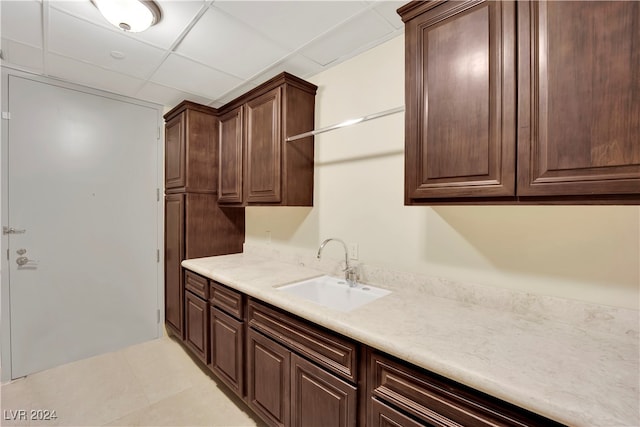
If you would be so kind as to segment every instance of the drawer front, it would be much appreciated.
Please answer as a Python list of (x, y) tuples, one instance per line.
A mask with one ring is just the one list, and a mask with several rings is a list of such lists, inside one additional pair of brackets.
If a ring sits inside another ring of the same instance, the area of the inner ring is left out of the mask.
[(352, 382), (357, 382), (357, 344), (346, 339), (337, 336), (275, 310), (264, 306), (254, 300), (250, 300), (248, 306), (248, 321), (250, 326), (277, 341), (284, 344), (295, 351), (313, 360), (317, 363), (340, 376)]
[[(382, 403), (373, 397), (371, 400), (371, 411), (372, 417), (369, 425), (372, 427), (423, 427), (427, 424), (422, 424), (412, 419), (398, 411)], [(435, 425), (440, 426), (440, 424), (436, 424)]]
[(240, 320), (242, 320), (244, 314), (243, 305), (243, 295), (239, 292), (233, 290), (213, 281), (210, 281), (209, 289), (210, 301), (213, 305)]
[(205, 300), (209, 298), (208, 279), (204, 277), (192, 272), (189, 270), (185, 270), (185, 288)]
[(429, 425), (444, 426), (484, 426), (488, 427), (505, 426), (560, 426), (557, 423), (474, 390), (450, 380), (417, 369), (413, 369), (376, 353), (372, 353), (370, 369), (370, 396), (389, 403), (424, 421)]

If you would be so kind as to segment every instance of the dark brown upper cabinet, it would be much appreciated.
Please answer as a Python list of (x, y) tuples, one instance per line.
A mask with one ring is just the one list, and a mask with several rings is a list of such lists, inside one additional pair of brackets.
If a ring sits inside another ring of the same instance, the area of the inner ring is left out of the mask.
[(636, 2), (555, 2), (431, 1), (410, 3), (397, 10), (405, 23), (406, 62), (405, 165), (405, 204), (473, 203), (640, 203), (640, 37), (640, 5)]
[(287, 142), (287, 137), (313, 130), (316, 86), (287, 73), (283, 73), (228, 104), (221, 109), (219, 136), (220, 143), (219, 204), (242, 206), (252, 205), (313, 206), (313, 182), (314, 150), (313, 137)]
[(518, 193), (523, 196), (608, 195), (634, 194), (637, 202), (640, 191), (640, 3), (623, 1), (588, 2), (546, 2), (518, 3), (519, 46), (520, 50), (519, 78)]
[(218, 164), (218, 145), (216, 140), (218, 136), (218, 127), (217, 110), (187, 101), (183, 101), (165, 115), (165, 193), (191, 192), (212, 193), (217, 192)]
[(243, 201), (242, 175), (244, 170), (243, 163), (243, 111), (243, 107), (240, 106), (222, 115), (219, 120), (219, 141), (220, 145), (219, 154), (220, 167), (219, 172), (218, 202), (222, 204), (241, 204)]
[(462, 197), (515, 196), (515, 148), (515, 11), (513, 2), (447, 2), (443, 3), (416, 2), (403, 7), (399, 11), (405, 21), (406, 59), (406, 105), (405, 196), (408, 204), (420, 199)]

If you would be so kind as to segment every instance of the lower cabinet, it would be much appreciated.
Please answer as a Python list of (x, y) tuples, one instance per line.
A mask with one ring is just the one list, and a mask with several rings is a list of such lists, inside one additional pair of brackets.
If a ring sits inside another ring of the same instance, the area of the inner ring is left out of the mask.
[(291, 352), (283, 346), (253, 330), (249, 329), (247, 335), (247, 401), (249, 405), (264, 421), (273, 426), (290, 426), (290, 382)]
[(410, 427), (419, 425), (448, 427), (455, 426), (493, 427), (500, 426), (538, 426), (550, 427), (562, 425), (555, 422), (430, 372), (372, 351), (369, 360), (368, 394), (369, 398), (369, 417), (368, 424), (372, 426), (403, 426)]
[(232, 317), (215, 307), (210, 306), (210, 358), (211, 362), (210, 366), (214, 373), (232, 389), (238, 396), (243, 397), (244, 391), (244, 323)]
[(214, 281), (210, 279), (208, 296), (210, 305), (209, 317), (210, 369), (237, 395), (241, 398), (245, 398), (245, 332), (244, 311), (245, 298), (241, 293)]
[(248, 402), (250, 406), (271, 426), (320, 427), (340, 427), (355, 426), (357, 422), (358, 400), (356, 358), (358, 351), (358, 344), (250, 299), (248, 306), (247, 368)]
[(551, 427), (562, 425), (553, 421), (381, 352), (254, 299), (222, 284), (186, 270), (184, 274), (184, 312), (185, 346), (202, 361), (270, 427), (399, 427), (434, 426), (438, 427), (485, 426)]
[(209, 355), (208, 344), (208, 302), (189, 291), (186, 291), (184, 300), (185, 304), (185, 343), (202, 362), (207, 364)]
[(323, 427), (327, 426), (340, 427), (355, 426), (357, 417), (356, 409), (357, 393), (357, 388), (328, 373), (321, 368), (295, 354), (291, 354), (291, 425), (298, 427)]
[(248, 335), (248, 355), (247, 359), (248, 391), (247, 397), (250, 407), (272, 426), (319, 427), (342, 427), (355, 426), (357, 417), (357, 388), (346, 382), (256, 331), (249, 328)]

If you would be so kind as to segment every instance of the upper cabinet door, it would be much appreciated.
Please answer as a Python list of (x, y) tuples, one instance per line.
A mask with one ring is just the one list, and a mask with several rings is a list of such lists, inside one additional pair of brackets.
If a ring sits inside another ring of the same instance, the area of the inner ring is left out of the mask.
[(188, 101), (184, 101), (165, 114), (165, 188), (167, 193), (185, 192), (202, 193), (216, 193), (217, 189), (218, 167), (218, 127), (217, 110)]
[(185, 156), (186, 152), (185, 145), (185, 113), (178, 115), (166, 122), (165, 127), (165, 189), (185, 187)]
[(518, 25), (520, 46), (518, 166), (519, 170), (518, 191), (520, 195), (591, 195), (640, 193), (640, 2), (633, 1), (573, 2), (562, 2), (519, 3)]
[(469, 1), (440, 3), (416, 2), (398, 10), (405, 22), (406, 57), (405, 202), (410, 204), (421, 199), (464, 197), (494, 197), (515, 196), (515, 109), (516, 105), (515, 80), (515, 7), (513, 2)]
[(243, 202), (243, 120), (243, 107), (241, 106), (220, 117), (219, 124), (219, 142), (220, 146), (219, 153), (220, 164), (219, 171), (219, 177), (218, 202), (225, 203), (239, 204)]
[(282, 159), (282, 154), (281, 150), (283, 137), (281, 127), (281, 106), (282, 88), (278, 87), (246, 103), (246, 125), (247, 159), (246, 180), (247, 202), (271, 202), (276, 203), (281, 201)]

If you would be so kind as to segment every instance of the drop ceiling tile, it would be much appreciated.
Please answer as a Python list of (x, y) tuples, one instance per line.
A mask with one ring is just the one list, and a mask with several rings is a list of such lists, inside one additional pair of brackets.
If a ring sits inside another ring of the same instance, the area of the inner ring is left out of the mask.
[(2, 50), (4, 59), (2, 63), (4, 65), (10, 65), (22, 69), (38, 73), (43, 72), (43, 60), (42, 49), (25, 44), (20, 43), (12, 40), (2, 39)]
[(135, 97), (139, 99), (151, 102), (158, 103), (167, 107), (172, 108), (181, 102), (187, 100), (201, 104), (206, 105), (212, 102), (212, 100), (201, 96), (181, 91), (177, 89), (168, 87), (151, 82), (147, 82), (136, 94)]
[(371, 10), (342, 25), (334, 31), (317, 40), (300, 50), (300, 53), (320, 64), (325, 66), (345, 56), (348, 56), (355, 51), (361, 51), (366, 46), (370, 47), (375, 43), (392, 34), (395, 29), (375, 11)]
[(213, 7), (205, 13), (177, 48), (176, 52), (229, 74), (245, 79), (249, 78), (261, 70), (287, 55), (287, 51), (270, 42), (253, 30)]
[[(164, 56), (164, 51), (133, 39), (115, 29), (113, 31), (90, 23), (52, 8), (49, 15), (49, 51), (66, 57), (73, 58), (135, 77), (144, 78), (151, 74), (161, 62)], [(115, 59), (109, 54), (113, 51), (118, 51), (125, 55), (124, 59)]]
[(232, 101), (238, 97), (253, 89), (259, 85), (252, 82), (244, 82), (244, 83), (230, 90), (217, 100), (214, 106), (218, 108)]
[(396, 10), (408, 2), (405, 0), (381, 0), (375, 2), (374, 9), (384, 18), (396, 29), (404, 29), (404, 24), (401, 19)]
[(176, 54), (171, 54), (159, 68), (151, 78), (153, 82), (215, 100), (226, 92), (230, 87), (234, 87), (242, 83), (242, 80), (226, 74)]
[(224, 11), (250, 26), (254, 27), (263, 34), (285, 47), (294, 50), (308, 43), (325, 32), (366, 8), (367, 4), (362, 1), (215, 1), (214, 6)]
[(305, 79), (314, 75), (323, 70), (323, 67), (319, 64), (299, 54), (295, 54), (273, 66), (263, 72), (252, 80), (252, 83), (258, 85), (268, 80), (278, 74), (285, 71), (298, 77)]
[(9, 39), (35, 47), (42, 48), (42, 19), (41, 4), (36, 1), (0, 1), (1, 13), (1, 32), (2, 38)]
[(130, 76), (101, 68), (91, 64), (53, 54), (48, 54), (46, 60), (47, 74), (67, 81), (127, 96), (134, 96), (144, 81)]
[[(202, 7), (206, 7), (205, 0), (170, 0), (157, 2), (162, 12), (162, 18), (160, 22), (142, 33), (126, 33), (127, 37), (143, 41), (164, 49), (169, 49), (182, 32), (198, 13)], [(82, 18), (109, 29), (114, 27), (104, 19), (95, 6), (89, 1), (58, 1), (50, 2), (51, 7)]]

